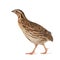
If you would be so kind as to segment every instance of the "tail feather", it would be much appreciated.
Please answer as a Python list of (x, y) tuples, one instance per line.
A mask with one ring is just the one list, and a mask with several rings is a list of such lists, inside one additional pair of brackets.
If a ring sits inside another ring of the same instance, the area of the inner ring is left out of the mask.
[(52, 34), (49, 34), (48, 37), (49, 40), (52, 41), (53, 41), (53, 39)]
[(52, 35), (48, 38), (52, 41), (53, 41), (53, 39)]
[(45, 36), (51, 41), (53, 41), (53, 37), (51, 33), (52, 32), (47, 32)]

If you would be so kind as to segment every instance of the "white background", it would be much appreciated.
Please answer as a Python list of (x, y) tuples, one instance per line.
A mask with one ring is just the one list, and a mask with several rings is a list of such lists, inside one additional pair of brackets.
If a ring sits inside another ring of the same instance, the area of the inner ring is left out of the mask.
[[(0, 60), (55, 60), (60, 59), (60, 0), (0, 0)], [(48, 49), (48, 53), (44, 55), (43, 54), (39, 54), (44, 51), (44, 50), (43, 46), (39, 45), (36, 50), (34, 55), (28, 55), (24, 54), (27, 52), (31, 52), (33, 50), (34, 46), (34, 44), (29, 41), (24, 35), (18, 25), (17, 21), (18, 21), (17, 17), (14, 13), (10, 12), (15, 9), (19, 9), (23, 10), (25, 14), (28, 19), (39, 24), (43, 26), (50, 31), (51, 31), (53, 36), (54, 40), (53, 42), (48, 42), (45, 44)]]

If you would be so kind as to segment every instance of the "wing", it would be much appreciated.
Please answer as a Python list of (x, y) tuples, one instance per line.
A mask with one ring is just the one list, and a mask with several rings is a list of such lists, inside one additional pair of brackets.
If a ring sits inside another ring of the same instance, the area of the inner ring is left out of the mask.
[(33, 36), (39, 37), (42, 36), (46, 37), (50, 40), (52, 40), (53, 39), (51, 35), (51, 32), (50, 32), (40, 25), (36, 23), (28, 21), (28, 23), (27, 21), (24, 25), (23, 23), (23, 27), (25, 27), (26, 31), (27, 29), (29, 33)]

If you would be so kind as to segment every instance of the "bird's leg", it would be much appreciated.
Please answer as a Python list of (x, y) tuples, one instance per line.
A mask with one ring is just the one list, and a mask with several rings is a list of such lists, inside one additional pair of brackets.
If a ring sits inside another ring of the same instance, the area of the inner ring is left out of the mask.
[(43, 43), (43, 46), (45, 50), (46, 51), (40, 54), (46, 54), (47, 53), (47, 49)]
[(35, 47), (32, 52), (28, 53), (25, 54), (29, 54), (32, 55), (35, 51), (35, 50), (37, 47), (37, 45), (35, 45)]

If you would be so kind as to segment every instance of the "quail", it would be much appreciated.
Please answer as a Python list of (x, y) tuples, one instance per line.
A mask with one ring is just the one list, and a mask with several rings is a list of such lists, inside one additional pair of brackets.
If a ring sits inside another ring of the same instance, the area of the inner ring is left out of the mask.
[(44, 48), (45, 50), (46, 51), (41, 54), (46, 54), (47, 53), (47, 49), (44, 43), (48, 41), (53, 41), (53, 38), (51, 32), (50, 32), (42, 26), (34, 22), (28, 20), (25, 15), (23, 11), (19, 9), (16, 9), (11, 11), (13, 12), (17, 15), (18, 19), (18, 24), (21, 29), (28, 40), (32, 42), (32, 44), (33, 42), (35, 46), (32, 52), (28, 53), (25, 54), (30, 54), (30, 55), (34, 54), (35, 50), (40, 43)]

